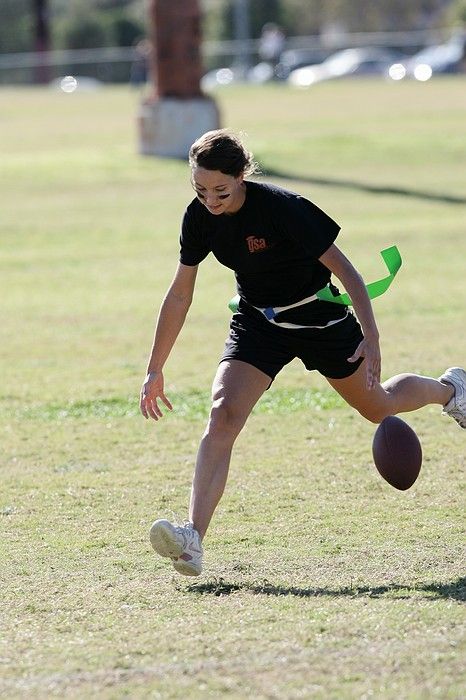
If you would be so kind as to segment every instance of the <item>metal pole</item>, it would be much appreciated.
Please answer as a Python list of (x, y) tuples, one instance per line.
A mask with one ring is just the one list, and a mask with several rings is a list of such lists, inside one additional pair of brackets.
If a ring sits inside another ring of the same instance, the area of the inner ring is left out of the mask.
[(240, 78), (245, 78), (251, 62), (248, 50), (248, 43), (250, 39), (251, 32), (250, 27), (250, 13), (249, 0), (233, 0), (233, 9), (234, 37), (237, 42), (237, 49), (234, 64), (236, 71)]

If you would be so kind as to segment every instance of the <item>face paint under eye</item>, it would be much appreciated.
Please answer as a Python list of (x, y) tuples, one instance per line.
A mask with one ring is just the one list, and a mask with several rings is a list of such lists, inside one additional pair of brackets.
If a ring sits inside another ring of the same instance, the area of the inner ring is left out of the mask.
[(219, 199), (223, 200), (229, 197), (231, 193), (226, 193), (228, 194), (219, 194), (218, 197)]

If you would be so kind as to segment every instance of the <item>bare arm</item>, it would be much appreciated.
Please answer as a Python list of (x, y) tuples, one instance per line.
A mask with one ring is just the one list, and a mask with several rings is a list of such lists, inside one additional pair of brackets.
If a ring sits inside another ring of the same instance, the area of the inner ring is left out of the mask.
[(381, 366), (381, 358), (379, 344), (379, 335), (370, 300), (362, 278), (352, 264), (333, 243), (328, 250), (320, 257), (320, 261), (341, 281), (352, 300), (354, 309), (363, 330), (364, 338), (354, 354), (349, 360), (353, 362), (362, 357), (366, 359), (367, 385), (370, 390), (380, 380)]
[(179, 262), (174, 278), (169, 287), (161, 305), (157, 321), (153, 345), (147, 369), (147, 373), (154, 371), (161, 371), (170, 353), (178, 335), (183, 325), (192, 300), (198, 266), (186, 266)]
[(164, 298), (158, 316), (153, 344), (147, 369), (147, 375), (141, 391), (140, 409), (145, 418), (151, 417), (156, 421), (162, 414), (157, 402), (158, 397), (171, 411), (172, 407), (164, 392), (163, 367), (183, 326), (186, 316), (192, 300), (198, 266), (187, 266), (179, 263), (173, 280), (170, 285)]

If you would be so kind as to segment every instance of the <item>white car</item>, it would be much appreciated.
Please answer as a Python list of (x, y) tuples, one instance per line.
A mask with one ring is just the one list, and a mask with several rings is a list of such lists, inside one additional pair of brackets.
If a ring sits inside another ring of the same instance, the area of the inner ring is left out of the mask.
[(320, 64), (306, 66), (292, 71), (288, 77), (288, 81), (292, 86), (304, 88), (325, 80), (355, 75), (386, 75), (390, 65), (394, 63), (398, 55), (389, 49), (369, 48), (358, 48), (346, 49), (333, 54)]
[(389, 69), (389, 76), (394, 80), (401, 80), (407, 77), (415, 78), (420, 81), (426, 81), (430, 79), (433, 74), (442, 73), (456, 73), (461, 72), (465, 52), (464, 45), (464, 40), (458, 38), (444, 44), (435, 46), (430, 46), (404, 61), (394, 63)]

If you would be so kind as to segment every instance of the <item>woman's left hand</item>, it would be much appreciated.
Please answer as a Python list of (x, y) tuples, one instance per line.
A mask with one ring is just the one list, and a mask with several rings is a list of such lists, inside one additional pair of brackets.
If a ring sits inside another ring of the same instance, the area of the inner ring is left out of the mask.
[(348, 358), (348, 362), (355, 362), (362, 357), (365, 359), (366, 365), (367, 389), (372, 390), (376, 384), (380, 382), (381, 374), (381, 353), (378, 338), (365, 338), (361, 342), (352, 356)]

